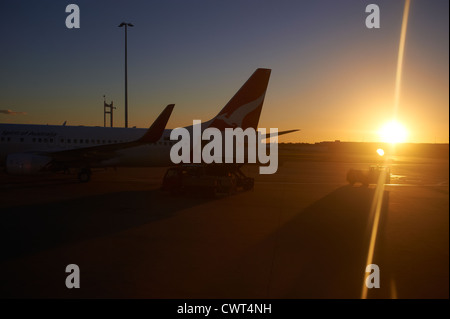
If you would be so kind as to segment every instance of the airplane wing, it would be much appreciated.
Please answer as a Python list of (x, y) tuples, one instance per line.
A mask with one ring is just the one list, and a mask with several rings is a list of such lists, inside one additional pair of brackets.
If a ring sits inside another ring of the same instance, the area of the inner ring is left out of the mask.
[(269, 133), (265, 134), (265, 137), (263, 137), (263, 139), (266, 138), (265, 139), (269, 138), (282, 135), (298, 131), (300, 131), (300, 129), (292, 129), (294, 130), (280, 131), (282, 132), (272, 133), (273, 134)]
[(154, 143), (160, 139), (164, 131), (166, 125), (174, 108), (174, 104), (169, 104), (163, 111), (149, 128), (145, 134), (140, 138), (134, 141), (120, 143), (110, 144), (88, 147), (72, 149), (53, 152), (49, 152), (41, 153), (41, 155), (52, 157), (52, 165), (58, 166), (58, 165), (81, 166), (90, 163), (94, 163), (109, 159), (115, 156), (116, 151), (120, 150), (145, 144)]
[[(300, 131), (300, 129), (294, 129), (292, 130), (282, 131), (275, 133), (266, 133), (265, 136), (262, 136), (262, 139), (267, 139), (273, 137), (282, 135), (298, 131)], [(202, 140), (202, 147), (209, 143), (209, 141), (207, 140)]]

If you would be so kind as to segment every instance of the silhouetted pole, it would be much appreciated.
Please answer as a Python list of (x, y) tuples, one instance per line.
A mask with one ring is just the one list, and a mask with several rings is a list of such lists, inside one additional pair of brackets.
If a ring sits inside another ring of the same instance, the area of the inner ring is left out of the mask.
[[(107, 96), (103, 95), (104, 99), (104, 127), (106, 127), (106, 115), (109, 114), (110, 114), (110, 127), (113, 127), (113, 110), (116, 109), (113, 105), (113, 101), (109, 104), (106, 103), (106, 97)], [(109, 110), (109, 111), (107, 110), (108, 108)]]
[(115, 109), (114, 105), (113, 107), (113, 102), (112, 100), (109, 106), (110, 108), (110, 127), (113, 127), (113, 109)]
[(106, 98), (105, 95), (103, 95), (104, 99), (104, 127), (106, 127), (106, 112), (107, 114), (106, 108), (106, 104), (107, 106), (106, 102)]
[(134, 25), (130, 23), (123, 22), (117, 27), (121, 27), (125, 26), (125, 128), (129, 127), (128, 126), (128, 102), (127, 83), (127, 28), (128, 26), (133, 27)]

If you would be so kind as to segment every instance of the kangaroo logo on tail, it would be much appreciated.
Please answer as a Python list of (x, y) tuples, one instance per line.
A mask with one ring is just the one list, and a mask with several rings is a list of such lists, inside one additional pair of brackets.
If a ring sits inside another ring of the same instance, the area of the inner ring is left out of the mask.
[(253, 74), (219, 113), (215, 118), (207, 122), (207, 127), (214, 127), (223, 130), (226, 128), (233, 128), (240, 127), (245, 130), (250, 127), (257, 129), (257, 127), (265, 96), (271, 71), (270, 69), (257, 69)]
[(265, 93), (256, 100), (242, 106), (233, 112), (224, 114), (221, 114), (216, 117), (214, 121), (211, 125), (211, 127), (217, 127), (216, 121), (222, 121), (225, 123), (224, 128), (227, 127), (235, 128), (236, 127), (243, 127), (243, 122), (246, 116), (255, 110), (259, 107), (261, 107), (264, 100)]

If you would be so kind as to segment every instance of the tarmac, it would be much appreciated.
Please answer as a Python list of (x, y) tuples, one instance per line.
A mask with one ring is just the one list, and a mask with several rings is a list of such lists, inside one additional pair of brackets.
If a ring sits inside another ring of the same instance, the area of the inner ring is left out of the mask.
[[(370, 238), (374, 227), (373, 201), (376, 187), (348, 186), (345, 176), (350, 168), (365, 169), (371, 164), (366, 157), (350, 156), (330, 157), (290, 154), (281, 159), (277, 174), (260, 176), (256, 166), (245, 166), (243, 172), (255, 178), (255, 188), (250, 191), (210, 198), (199, 196), (172, 196), (159, 190), (166, 168), (123, 168), (95, 172), (90, 183), (79, 183), (75, 176), (57, 175), (30, 177), (0, 175), (0, 237), (0, 297), (5, 298), (243, 298), (259, 299), (361, 298), (365, 283)], [(405, 157), (393, 160), (391, 183), (381, 188), (380, 214), (372, 263), (380, 268), (380, 288), (368, 289), (367, 298), (449, 298), (449, 159)], [(80, 289), (68, 289), (65, 284), (68, 264), (77, 264), (80, 270)]]

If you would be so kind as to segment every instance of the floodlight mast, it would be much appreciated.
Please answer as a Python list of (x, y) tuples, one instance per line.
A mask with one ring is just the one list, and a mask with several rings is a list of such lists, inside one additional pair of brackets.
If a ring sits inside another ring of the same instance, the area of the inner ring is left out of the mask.
[(131, 23), (122, 22), (118, 27), (125, 27), (125, 128), (128, 128), (128, 95), (127, 66), (127, 27), (133, 27), (135, 26)]

